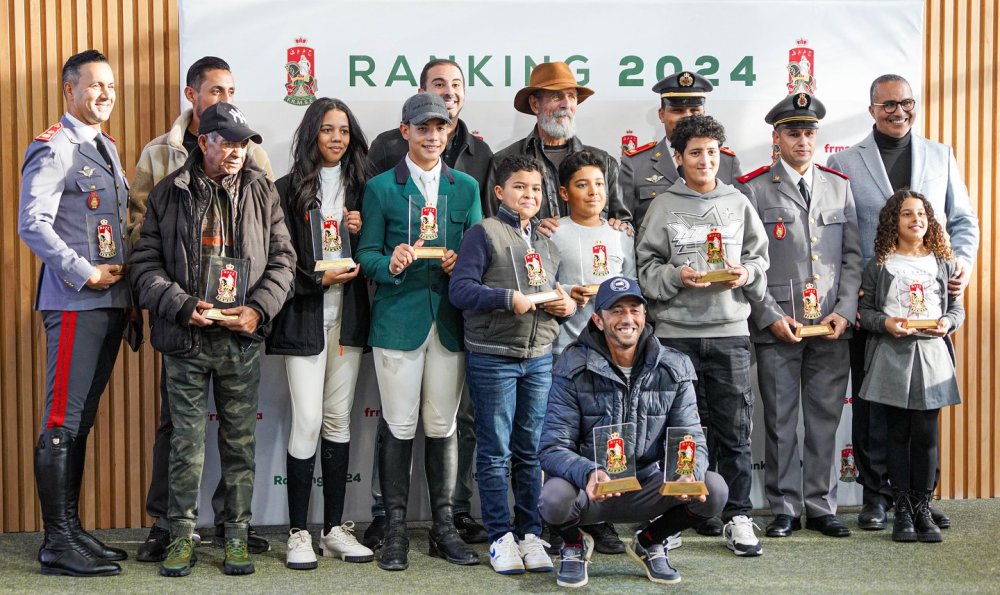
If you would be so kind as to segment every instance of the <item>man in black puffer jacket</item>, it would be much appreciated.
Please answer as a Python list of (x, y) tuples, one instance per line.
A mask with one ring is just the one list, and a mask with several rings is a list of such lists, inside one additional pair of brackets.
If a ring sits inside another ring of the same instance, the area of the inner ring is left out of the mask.
[[(664, 542), (668, 537), (720, 512), (728, 496), (728, 488), (720, 475), (707, 470), (707, 452), (703, 433), (697, 432), (696, 465), (694, 474), (685, 477), (705, 482), (710, 495), (670, 497), (659, 495), (668, 427), (701, 427), (694, 388), (695, 372), (688, 357), (661, 345), (645, 322), (646, 302), (634, 281), (618, 276), (602, 283), (595, 300), (595, 311), (587, 328), (563, 353), (553, 371), (553, 380), (539, 449), (541, 465), (548, 478), (543, 487), (539, 503), (541, 518), (565, 539), (557, 581), (560, 586), (582, 587), (587, 581), (587, 566), (593, 543), (578, 527), (600, 521), (629, 522), (653, 520), (637, 532), (627, 552), (655, 583), (675, 583), (681, 576), (669, 563)], [(622, 494), (597, 495), (596, 483), (609, 479), (607, 471), (594, 465), (594, 427), (631, 422), (635, 424), (634, 453), (626, 446), (626, 459), (633, 462), (642, 489)]]

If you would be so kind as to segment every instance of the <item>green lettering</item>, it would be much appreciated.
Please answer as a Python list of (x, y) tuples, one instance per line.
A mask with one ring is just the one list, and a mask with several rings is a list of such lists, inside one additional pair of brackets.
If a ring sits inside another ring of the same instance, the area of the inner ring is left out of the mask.
[(401, 55), (397, 57), (392, 67), (389, 75), (384, 86), (388, 87), (398, 81), (408, 82), (411, 86), (416, 87), (417, 83), (409, 66), (405, 56)]
[[(357, 80), (359, 77), (370, 87), (376, 86), (370, 75), (374, 73), (375, 67), (375, 63), (372, 57), (365, 55), (349, 55), (349, 85), (353, 87), (357, 86)], [(365, 67), (360, 67), (361, 64), (365, 64)]]
[(468, 86), (476, 86), (476, 78), (481, 79), (485, 86), (490, 87), (494, 86), (491, 82), (481, 71), (481, 70), (492, 57), (491, 55), (487, 55), (478, 62), (476, 62), (475, 57), (470, 55), (468, 61), (468, 73), (467, 71)]
[[(577, 68), (576, 72), (578, 79), (578, 84), (585, 87), (589, 82), (590, 68)], [(585, 64), (589, 61), (585, 56), (577, 55), (571, 55), (564, 62), (571, 67), (574, 62), (580, 62)]]

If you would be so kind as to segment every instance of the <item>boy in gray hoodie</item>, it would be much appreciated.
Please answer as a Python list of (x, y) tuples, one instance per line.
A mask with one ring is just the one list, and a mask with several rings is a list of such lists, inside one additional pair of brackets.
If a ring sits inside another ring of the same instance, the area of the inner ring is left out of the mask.
[[(727, 547), (739, 556), (758, 556), (762, 551), (750, 518), (751, 457), (750, 436), (753, 403), (750, 376), (749, 300), (761, 300), (767, 287), (765, 274), (768, 264), (766, 232), (755, 210), (745, 196), (733, 187), (716, 179), (722, 143), (725, 139), (724, 127), (710, 116), (690, 116), (679, 121), (670, 140), (681, 178), (652, 202), (640, 230), (636, 254), (640, 283), (660, 342), (689, 356), (697, 373), (696, 390), (701, 421), (708, 426), (710, 460), (729, 485), (729, 497), (720, 520), (712, 518), (698, 527), (699, 534), (724, 535)], [(713, 281), (710, 272), (717, 277), (728, 273), (728, 279)]]

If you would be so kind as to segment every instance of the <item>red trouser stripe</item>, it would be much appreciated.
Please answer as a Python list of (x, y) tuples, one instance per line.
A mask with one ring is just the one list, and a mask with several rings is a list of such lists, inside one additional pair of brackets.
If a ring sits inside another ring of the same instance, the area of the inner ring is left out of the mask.
[(57, 359), (53, 385), (52, 403), (47, 428), (61, 427), (65, 420), (67, 402), (68, 380), (71, 366), (73, 345), (77, 320), (77, 312), (72, 311), (62, 313), (61, 331), (57, 354)]

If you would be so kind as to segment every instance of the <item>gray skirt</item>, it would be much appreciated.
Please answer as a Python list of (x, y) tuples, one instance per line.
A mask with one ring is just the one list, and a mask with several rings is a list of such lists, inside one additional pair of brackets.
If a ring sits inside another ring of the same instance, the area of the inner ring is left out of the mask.
[(945, 340), (937, 337), (917, 336), (894, 338), (888, 335), (876, 335), (871, 340), (877, 341), (859, 396), (868, 401), (911, 410), (930, 410), (961, 403), (954, 365)]

